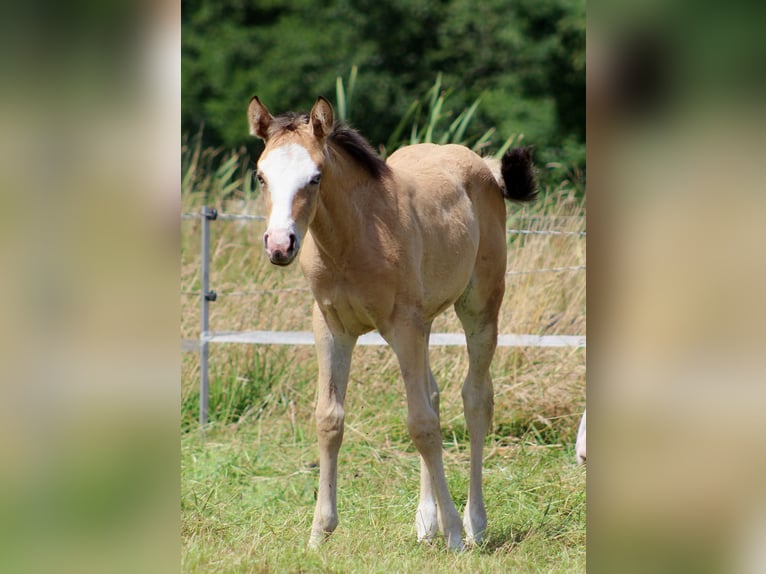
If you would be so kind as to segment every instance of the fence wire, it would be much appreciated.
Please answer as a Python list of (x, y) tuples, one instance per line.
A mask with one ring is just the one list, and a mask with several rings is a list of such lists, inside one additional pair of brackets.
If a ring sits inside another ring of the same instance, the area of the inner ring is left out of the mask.
[(586, 265), (580, 265), (578, 266), (561, 267), (553, 268), (543, 268), (539, 269), (510, 271), (506, 272), (506, 275), (512, 276), (513, 275), (522, 275), (538, 273), (554, 273), (570, 271), (577, 271), (586, 269)]
[[(253, 296), (294, 292), (310, 292), (310, 288), (297, 287), (293, 288), (282, 288), (247, 290), (224, 292), (216, 292), (216, 296)], [(510, 234), (527, 235), (556, 236), (575, 236), (582, 237), (586, 236), (586, 231), (540, 230), (509, 228), (506, 232)], [(512, 270), (507, 272), (506, 276), (515, 276), (544, 273), (555, 273), (585, 270), (585, 265), (525, 270)], [(215, 219), (225, 220), (266, 221), (266, 217), (261, 215), (217, 213)], [(203, 217), (202, 213), (182, 213), (181, 218), (185, 220), (199, 219)], [(201, 291), (182, 291), (180, 295), (189, 296), (201, 296)], [(525, 219), (543, 219), (544, 216), (530, 216)], [(568, 218), (579, 218), (582, 216), (568, 216)]]
[(509, 234), (533, 235), (537, 235), (576, 236), (586, 236), (586, 231), (570, 231), (548, 230), (536, 230), (514, 229), (506, 229)]
[[(237, 296), (251, 296), (267, 294), (272, 294), (294, 292), (311, 292), (308, 287), (303, 288), (299, 287), (293, 288), (282, 288), (264, 289), (222, 292), (216, 291), (216, 297)], [(201, 291), (184, 291), (180, 294), (187, 296), (201, 296)]]
[[(546, 230), (536, 230), (509, 228), (506, 233), (512, 234), (529, 235), (572, 236), (578, 236), (582, 237), (586, 236), (586, 231), (580, 231)], [(234, 220), (267, 221), (266, 217), (261, 215), (217, 213), (215, 219), (226, 220)], [(201, 219), (202, 213), (181, 213), (181, 219), (188, 220)]]
[[(298, 292), (310, 292), (309, 288), (294, 287), (296, 288), (281, 288), (220, 292), (216, 291), (216, 297), (239, 296), (253, 296), (269, 294), (289, 293)], [(526, 270), (514, 270), (506, 272), (506, 276), (516, 276), (541, 273), (554, 273), (585, 270), (586, 265), (575, 266)], [(180, 295), (189, 296), (201, 296), (201, 291), (182, 291)]]
[[(267, 218), (261, 215), (239, 214), (217, 213), (214, 219), (225, 220), (244, 220), (265, 221)], [(181, 213), (181, 220), (202, 219), (202, 214), (200, 213)]]

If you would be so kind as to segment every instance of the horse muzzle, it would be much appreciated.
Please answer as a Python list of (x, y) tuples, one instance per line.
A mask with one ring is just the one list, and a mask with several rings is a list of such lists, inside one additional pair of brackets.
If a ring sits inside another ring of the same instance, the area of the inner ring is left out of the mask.
[(280, 266), (287, 266), (295, 259), (300, 247), (300, 242), (295, 233), (287, 229), (281, 230), (268, 230), (264, 235), (264, 247), (267, 255), (271, 263)]

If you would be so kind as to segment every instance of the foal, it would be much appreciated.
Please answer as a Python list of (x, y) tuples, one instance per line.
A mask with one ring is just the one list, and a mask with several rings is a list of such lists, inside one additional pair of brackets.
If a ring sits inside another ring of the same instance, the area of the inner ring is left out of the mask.
[[(309, 114), (289, 114), (273, 117), (255, 96), (248, 107), (250, 133), (266, 142), (256, 171), (271, 213), (263, 240), (266, 253), (273, 265), (288, 266), (301, 251), (300, 265), (314, 295), (313, 324), (319, 369), (316, 414), (320, 459), (319, 489), (309, 544), (316, 546), (334, 531), (338, 523), (336, 496), (338, 454), (344, 431), (344, 403), (352, 352), (359, 336), (376, 328), (397, 355), (406, 390), (409, 433), (419, 452), (421, 464), (420, 497), (415, 520), (418, 540), (430, 540), (441, 530), (450, 549), (463, 549), (462, 530), (468, 543), (479, 543), (487, 525), (481, 482), (483, 445), (493, 413), (493, 392), (489, 369), (496, 346), (498, 313), (504, 293), (506, 261), (505, 198), (530, 202), (536, 195), (529, 148), (512, 150), (499, 162), (482, 158), (464, 146), (423, 144), (400, 148), (385, 163), (356, 131), (335, 123), (330, 103), (320, 96)], [(469, 494), (462, 523), (449, 493), (443, 467), (438, 388), (429, 365), (428, 342), (433, 318), (453, 304), (466, 334), (470, 365), (462, 393), (471, 451)]]

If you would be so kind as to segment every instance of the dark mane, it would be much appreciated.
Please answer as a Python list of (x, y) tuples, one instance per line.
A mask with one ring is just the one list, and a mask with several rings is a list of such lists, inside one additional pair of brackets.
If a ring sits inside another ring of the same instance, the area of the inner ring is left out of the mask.
[(364, 137), (360, 135), (357, 131), (342, 124), (336, 124), (328, 137), (328, 141), (330, 145), (344, 152), (349, 156), (371, 175), (376, 179), (380, 179), (390, 174), (390, 167), (380, 157)]
[[(390, 173), (390, 168), (363, 136), (353, 129), (341, 123), (336, 123), (328, 137), (328, 142), (331, 147), (346, 154), (376, 179), (380, 179)], [(289, 112), (274, 117), (268, 128), (268, 139), (283, 131), (293, 132), (309, 123), (309, 114), (302, 112)]]

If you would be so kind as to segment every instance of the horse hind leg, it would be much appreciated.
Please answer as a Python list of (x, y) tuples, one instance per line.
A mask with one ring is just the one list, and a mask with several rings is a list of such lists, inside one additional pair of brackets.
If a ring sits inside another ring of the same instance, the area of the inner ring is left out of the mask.
[(483, 447), (492, 420), (494, 400), (492, 383), (489, 370), (497, 343), (497, 320), (501, 297), (490, 297), (485, 299), (474, 292), (466, 292), (454, 306), (465, 331), (469, 357), (469, 369), (462, 390), (465, 417), (470, 439), (470, 479), (468, 499), (464, 512), (463, 524), (468, 544), (477, 544), (481, 542), (487, 526), (487, 516), (483, 498), (482, 481)]
[[(438, 530), (437, 506), (433, 490), (433, 481), (426, 462), (422, 455), (420, 455), (420, 490), (419, 503), (416, 512), (416, 529), (418, 541), (430, 541), (434, 539)], [(429, 396), (431, 404), (438, 418), (440, 413), (439, 398), (439, 389), (429, 365), (428, 369), (429, 381)], [(427, 331), (430, 336), (430, 324)]]

